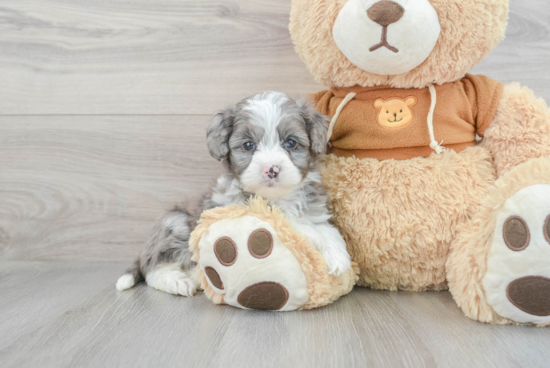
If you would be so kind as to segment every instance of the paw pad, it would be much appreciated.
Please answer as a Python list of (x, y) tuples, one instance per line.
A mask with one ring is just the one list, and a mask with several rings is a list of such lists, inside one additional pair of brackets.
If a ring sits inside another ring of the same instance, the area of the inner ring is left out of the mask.
[(507, 296), (511, 303), (523, 311), (532, 315), (545, 317), (550, 315), (550, 279), (542, 276), (529, 276), (514, 280), (507, 286)]
[(225, 289), (222, 281), (221, 278), (218, 273), (214, 268), (210, 267), (206, 267), (204, 271), (212, 284), (213, 285), (217, 288), (221, 290)]
[(289, 298), (289, 294), (286, 288), (279, 284), (274, 282), (262, 282), (255, 284), (248, 287), (241, 292), (238, 297), (238, 302), (241, 306), (252, 309), (265, 310), (279, 310), (286, 304)]
[(273, 238), (270, 232), (264, 229), (256, 229), (250, 236), (248, 242), (248, 248), (251, 255), (256, 258), (260, 259), (268, 257), (271, 253), (273, 249)]
[(225, 266), (231, 266), (236, 262), (237, 258), (237, 248), (234, 242), (231, 238), (227, 237), (222, 237), (216, 241), (215, 246), (214, 244), (214, 249), (216, 256), (221, 264)]
[(530, 240), (530, 236), (529, 229), (525, 221), (521, 217), (517, 216), (510, 216), (505, 222), (503, 228), (503, 234), (504, 240), (506, 244), (511, 250), (516, 251), (520, 251), (525, 249), (528, 247)]

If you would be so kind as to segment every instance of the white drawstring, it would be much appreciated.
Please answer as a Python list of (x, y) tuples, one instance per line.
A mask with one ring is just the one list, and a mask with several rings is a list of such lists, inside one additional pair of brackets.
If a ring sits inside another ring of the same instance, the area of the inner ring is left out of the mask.
[(327, 134), (327, 144), (329, 144), (331, 136), (332, 136), (334, 127), (342, 110), (348, 102), (352, 100), (356, 95), (356, 93), (352, 92), (350, 92), (344, 99), (338, 107), (335, 113), (335, 114), (331, 120)]
[(435, 138), (433, 120), (436, 103), (437, 96), (435, 88), (432, 83), (428, 85), (431, 98), (431, 103), (427, 121), (429, 130), (430, 140), (431, 141), (429, 146), (438, 154), (445, 152), (446, 148), (441, 146), (442, 142), (438, 143)]

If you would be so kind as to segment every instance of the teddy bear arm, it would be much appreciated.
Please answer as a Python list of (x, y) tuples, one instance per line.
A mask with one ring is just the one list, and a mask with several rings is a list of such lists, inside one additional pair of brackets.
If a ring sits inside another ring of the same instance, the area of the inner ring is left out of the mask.
[(314, 93), (307, 94), (307, 98), (312, 104), (318, 112), (325, 115), (329, 115), (330, 111), (330, 101), (333, 96), (332, 92), (329, 90), (323, 90), (318, 92)]
[(515, 83), (505, 87), (494, 118), (488, 129), (484, 132), (482, 145), (489, 150), (494, 160), (497, 173), (499, 177), (519, 165), (532, 159), (550, 155), (550, 110), (542, 98), (536, 98), (532, 90)]

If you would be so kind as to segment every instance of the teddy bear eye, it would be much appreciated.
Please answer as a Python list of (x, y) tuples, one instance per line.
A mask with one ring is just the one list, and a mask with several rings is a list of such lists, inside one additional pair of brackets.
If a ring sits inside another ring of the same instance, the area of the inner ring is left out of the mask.
[(389, 111), (385, 112), (388, 113), (389, 113)]

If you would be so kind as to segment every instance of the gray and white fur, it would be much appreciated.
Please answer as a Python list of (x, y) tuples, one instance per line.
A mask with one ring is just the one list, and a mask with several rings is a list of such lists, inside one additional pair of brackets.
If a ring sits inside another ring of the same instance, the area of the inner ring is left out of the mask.
[(180, 204), (158, 221), (151, 236), (141, 254), (134, 264), (117, 282), (117, 290), (129, 289), (139, 282), (145, 280), (149, 286), (172, 294), (192, 296), (197, 288), (196, 265), (192, 260), (188, 245), (190, 234), (196, 226), (202, 212), (217, 207), (244, 203), (250, 196), (257, 195), (263, 197), (272, 205), (279, 207), (296, 230), (302, 234), (325, 257), (328, 273), (339, 274), (348, 270), (351, 266), (345, 243), (338, 231), (328, 221), (331, 217), (327, 209), (327, 196), (321, 184), (319, 160), (326, 146), (327, 118), (316, 111), (305, 98), (293, 99), (282, 93), (266, 92), (248, 98), (218, 113), (213, 119), (207, 131), (207, 145), (212, 156), (223, 163), (225, 172), (209, 192)]

